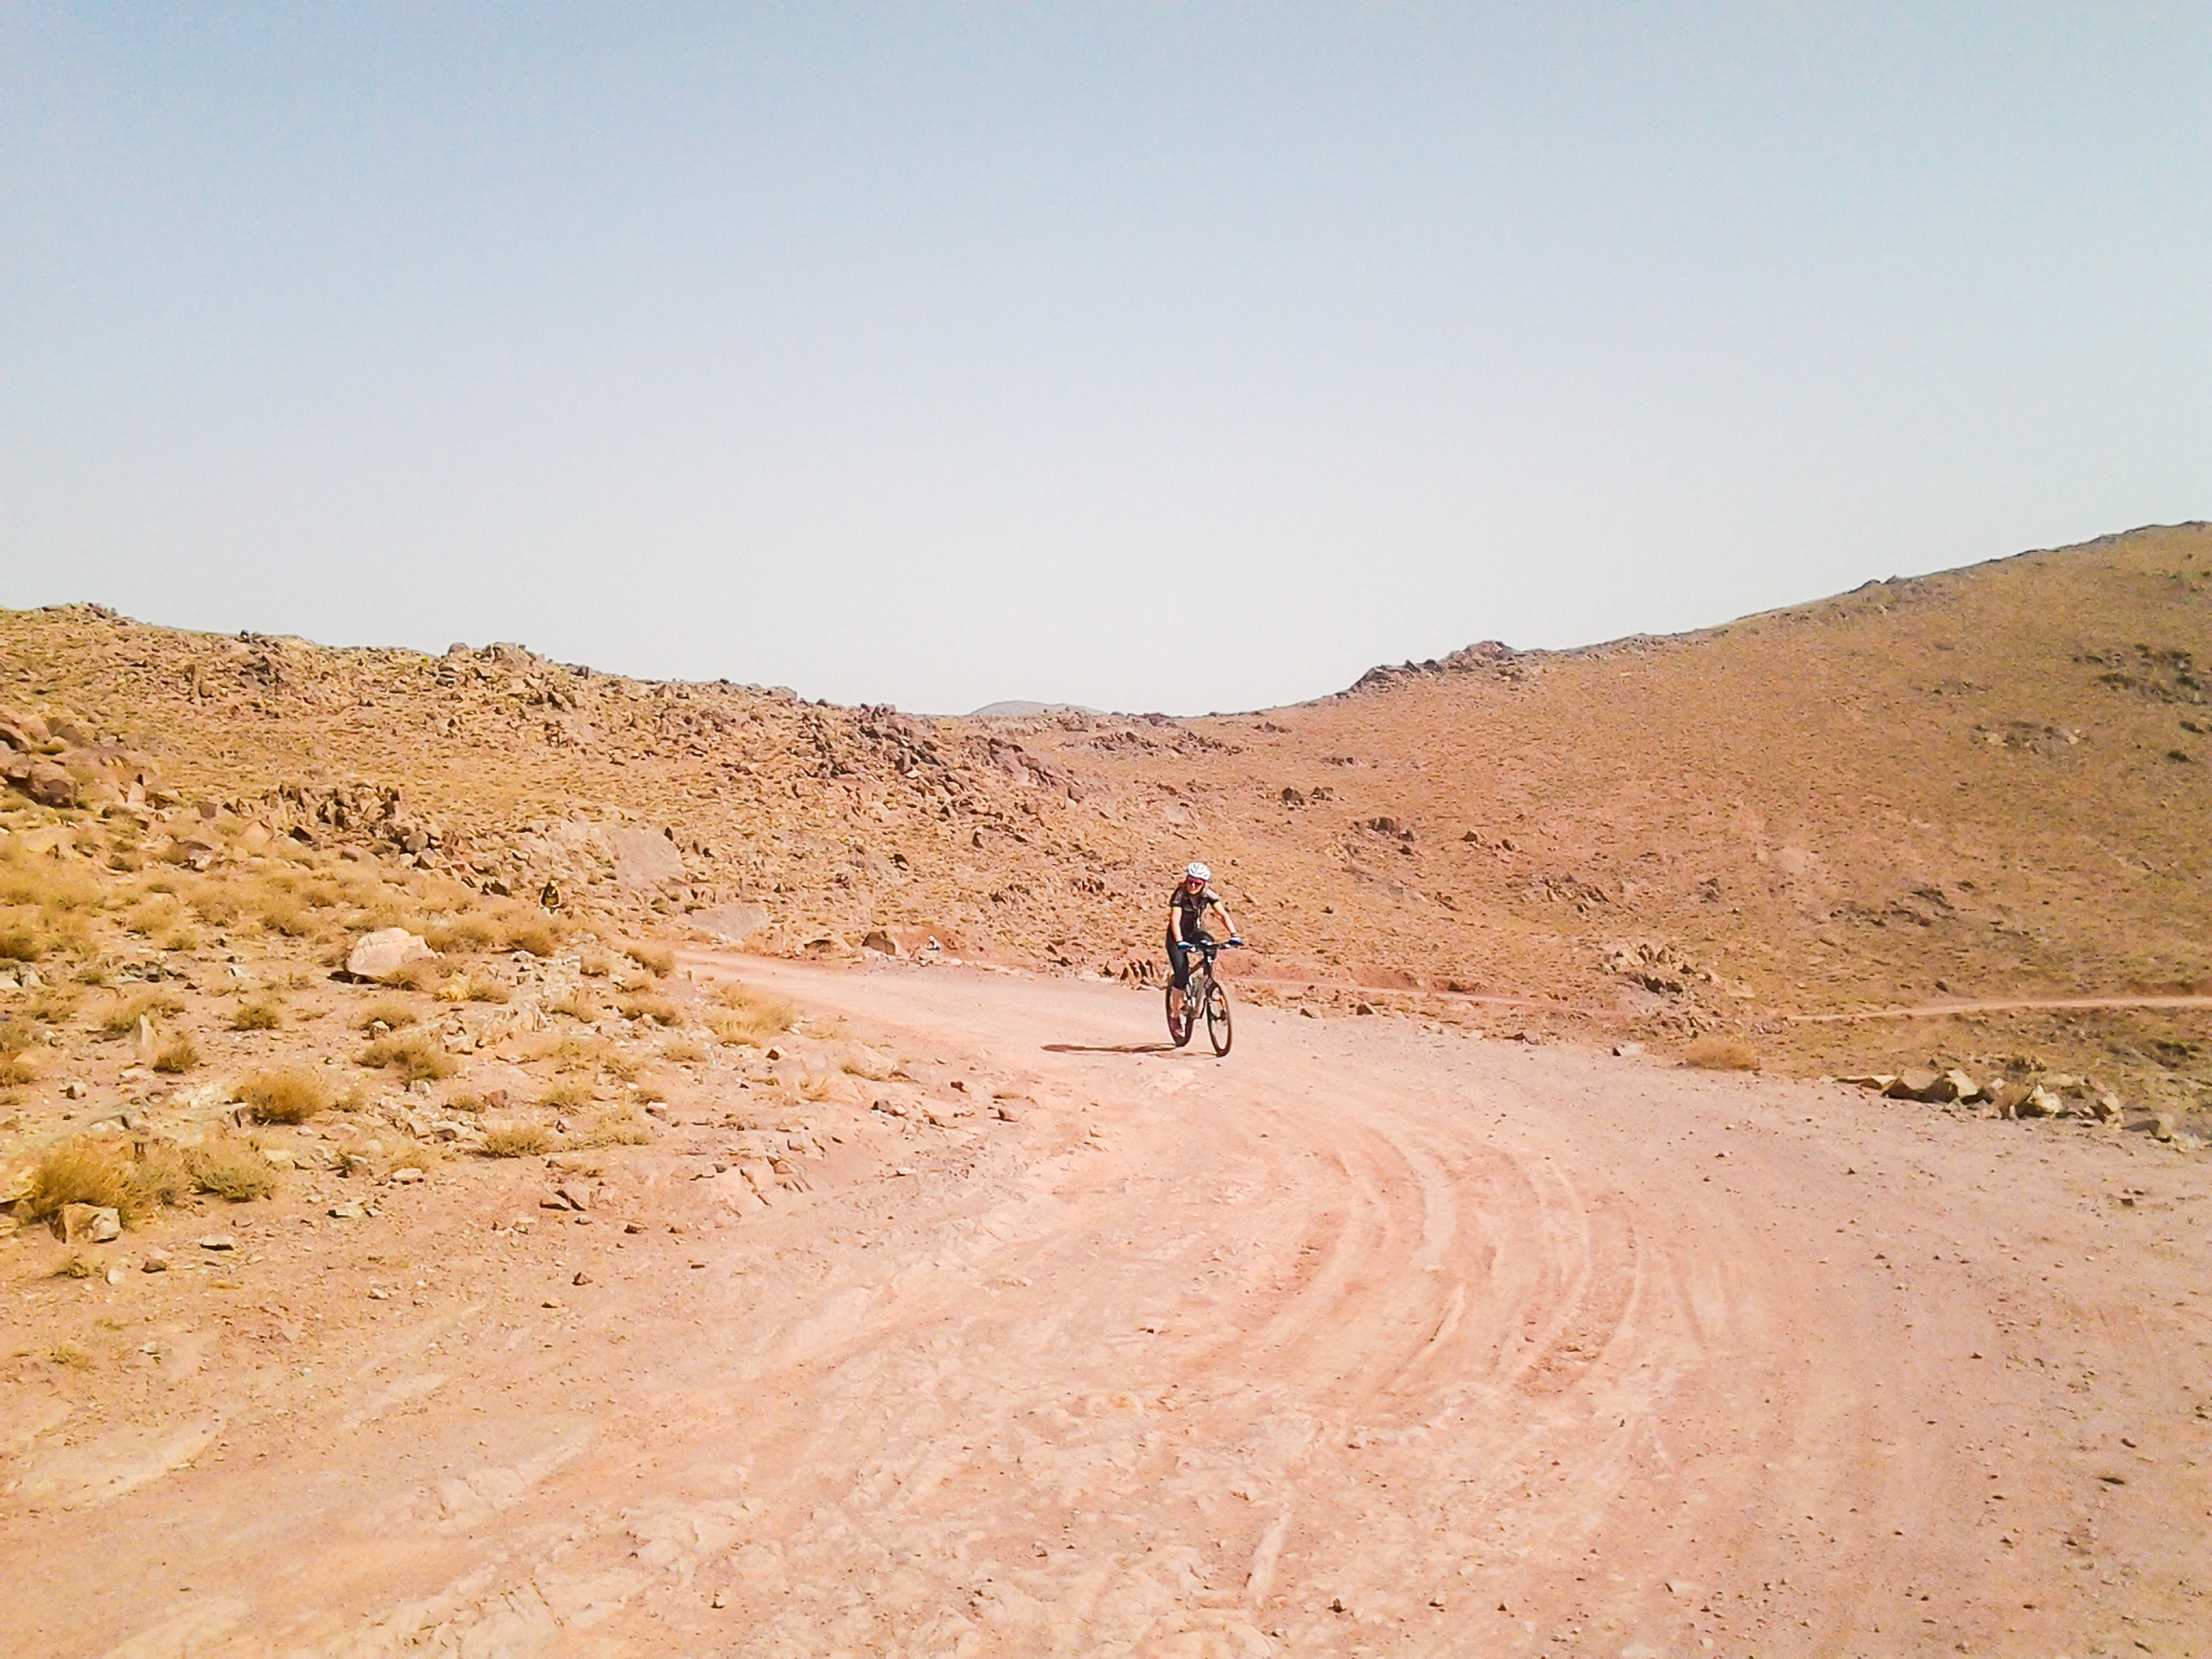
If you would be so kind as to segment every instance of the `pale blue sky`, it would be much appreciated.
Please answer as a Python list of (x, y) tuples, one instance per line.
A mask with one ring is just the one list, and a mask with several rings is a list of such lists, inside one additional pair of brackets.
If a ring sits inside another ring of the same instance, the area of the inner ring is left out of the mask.
[(1434, 655), (1483, 637), (1544, 646), (1695, 626), (1857, 584), (2212, 511), (2212, 7), (2164, 6), (1223, 7), (106, 6), (0, 6), (0, 605), (94, 598), (152, 621), (427, 647), (505, 639), (626, 672), (789, 683), (805, 695), (944, 712), (1018, 696), (1181, 711), (1267, 705), (1336, 690), (1374, 662)]

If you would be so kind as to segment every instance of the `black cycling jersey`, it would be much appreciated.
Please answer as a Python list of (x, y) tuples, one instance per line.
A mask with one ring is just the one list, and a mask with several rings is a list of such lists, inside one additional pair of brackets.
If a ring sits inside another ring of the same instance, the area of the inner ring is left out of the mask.
[(1220, 906), (1219, 897), (1208, 885), (1196, 893), (1191, 893), (1185, 882), (1178, 884), (1170, 899), (1174, 913), (1175, 936), (1185, 942), (1194, 942), (1202, 931), (1205, 911)]

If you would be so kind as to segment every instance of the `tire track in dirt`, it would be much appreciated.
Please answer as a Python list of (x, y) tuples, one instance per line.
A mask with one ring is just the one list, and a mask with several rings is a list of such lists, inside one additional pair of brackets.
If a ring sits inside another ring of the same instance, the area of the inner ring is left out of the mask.
[[(1243, 1010), (1235, 1056), (1068, 1052), (1142, 1046), (1157, 1001), (1103, 987), (934, 971), (851, 975), (744, 961), (735, 969), (935, 1054), (969, 1053), (1033, 1082), (1021, 1125), (714, 1236), (717, 1273), (631, 1289), (561, 1357), (508, 1339), (440, 1357), (435, 1391), (387, 1363), (332, 1399), (333, 1440), (198, 1486), (200, 1524), (219, 1536), (287, 1491), (271, 1516), (329, 1569), (302, 1584), (268, 1545), (134, 1626), (128, 1659), (262, 1659), (281, 1653), (1236, 1656), (1360, 1653), (2045, 1651), (2145, 1631), (2187, 1652), (2196, 1485), (2183, 1455), (2099, 1479), (2117, 1421), (2194, 1456), (2211, 1449), (2180, 1395), (2205, 1333), (2201, 1304), (2150, 1318), (2136, 1299), (2188, 1304), (2203, 1240), (2177, 1234), (2166, 1255), (2101, 1267), (2095, 1216), (2067, 1196), (2131, 1145), (2040, 1143), (1804, 1085), (1704, 1079), (1562, 1050), (1433, 1037), (1400, 1020), (1313, 1021)], [(452, 1450), (453, 1474), (426, 1487), (352, 1463), (379, 1430), (366, 1405), (410, 1386), (487, 1412), (408, 1421)], [(86, 1544), (136, 1561), (173, 1533), (143, 1493), (87, 1518)], [(2032, 1310), (2067, 1345), (1998, 1363)], [(2027, 1212), (2050, 1239), (2036, 1254), (1992, 1249)]]

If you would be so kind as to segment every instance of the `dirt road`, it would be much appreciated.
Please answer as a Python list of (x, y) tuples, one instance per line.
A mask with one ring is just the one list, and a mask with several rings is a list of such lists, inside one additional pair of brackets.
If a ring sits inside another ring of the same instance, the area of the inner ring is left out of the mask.
[[(934, 1656), (2193, 1654), (2210, 1652), (2207, 1165), (2133, 1136), (2043, 1125), (1969, 1122), (1834, 1088), (1697, 1075), (1566, 1047), (1481, 1041), (1390, 1018), (1319, 1020), (1245, 1010), (1230, 1059), (1157, 1051), (1158, 997), (1098, 984), (944, 969), (859, 972), (694, 957), (823, 1007), (1010, 1112), (942, 1130), (908, 1120), (880, 1157), (834, 1136), (797, 1203), (717, 1224), (685, 1206), (723, 1178), (650, 1184), (588, 1226), (500, 1231), (524, 1186), (450, 1215), (425, 1205), (402, 1316), (271, 1344), (197, 1428), (157, 1417), (32, 1469), (0, 1527), (0, 1652), (208, 1659), (297, 1654)], [(666, 1156), (708, 1157), (719, 1131), (699, 1119)]]

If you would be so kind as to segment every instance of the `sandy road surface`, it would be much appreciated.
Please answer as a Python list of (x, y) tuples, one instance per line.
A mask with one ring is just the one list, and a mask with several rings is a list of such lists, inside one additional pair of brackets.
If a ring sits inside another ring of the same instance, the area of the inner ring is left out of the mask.
[(272, 1401), (249, 1442), (243, 1404), (213, 1457), (133, 1441), (156, 1477), (0, 1521), (0, 1652), (26, 1655), (1149, 1655), (2190, 1654), (2212, 1652), (2206, 1166), (2133, 1136), (1964, 1121), (1835, 1089), (1695, 1076), (1565, 1048), (1477, 1041), (1391, 1019), (1315, 1020), (1248, 1010), (1230, 1060), (1154, 1052), (1158, 998), (1100, 985), (943, 969), (854, 973), (702, 957), (998, 1080), (1017, 1121), (914, 1141), (910, 1163), (833, 1173), (796, 1210), (671, 1238), (657, 1230), (545, 1324), (431, 1289), (416, 1316), (305, 1382), (275, 1364), (238, 1385)]

